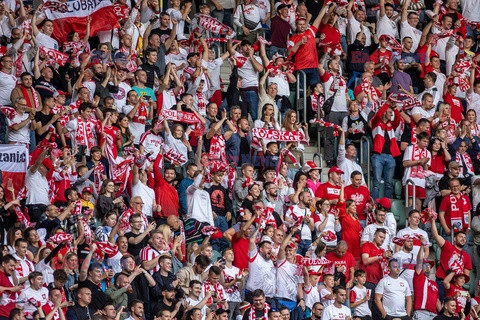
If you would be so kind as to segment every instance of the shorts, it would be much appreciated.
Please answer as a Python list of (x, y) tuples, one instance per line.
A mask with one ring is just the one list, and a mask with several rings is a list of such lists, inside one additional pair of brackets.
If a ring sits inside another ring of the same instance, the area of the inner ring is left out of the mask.
[[(426, 197), (426, 193), (425, 188), (419, 187), (420, 186), (415, 186), (415, 193), (416, 198), (423, 199), (427, 198)], [(410, 183), (408, 186), (408, 193), (409, 197), (412, 197), (413, 195), (413, 191), (412, 186)]]

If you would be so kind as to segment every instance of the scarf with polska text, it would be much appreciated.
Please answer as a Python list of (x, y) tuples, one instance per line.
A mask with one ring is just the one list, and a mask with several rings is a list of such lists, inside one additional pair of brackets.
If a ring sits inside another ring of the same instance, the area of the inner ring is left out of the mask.
[(304, 133), (301, 131), (284, 131), (271, 129), (259, 128), (252, 128), (252, 136), (258, 138), (276, 141), (287, 142), (297, 142), (306, 141)]
[(164, 151), (164, 155), (163, 153), (164, 158), (168, 159), (172, 164), (175, 163), (177, 163), (181, 165), (185, 164), (187, 161), (187, 160), (183, 154), (177, 152), (176, 150), (169, 146), (165, 144), (163, 145)]
[(387, 100), (389, 100), (393, 102), (398, 106), (399, 106), (404, 110), (410, 110), (417, 106), (421, 106), (422, 105), (421, 101), (416, 98), (404, 93), (393, 93), (388, 96)]
[[(461, 212), (458, 202), (462, 200), (462, 208), (468, 208), (467, 203), (468, 205), (467, 199), (468, 199), (465, 195), (461, 194), (459, 199), (456, 198), (454, 194), (449, 194), (450, 210), (451, 226), (454, 231), (461, 231), (459, 230), (465, 231), (469, 227), (468, 218), (469, 210)], [(456, 223), (455, 222), (460, 222), (460, 229)]]
[(377, 91), (371, 83), (370, 84), (367, 77), (362, 80), (361, 87), (362, 91), (364, 94), (364, 96), (361, 103), (362, 111), (366, 106), (369, 100), (368, 96), (370, 93), (374, 107), (371, 109), (374, 111), (378, 110), (379, 102), (379, 98), (377, 92)]
[(322, 107), (325, 101), (324, 95), (322, 94), (317, 95), (313, 94), (310, 95), (311, 101), (311, 106), (312, 110), (316, 113), (318, 113), (318, 109)]
[[(268, 314), (270, 310), (270, 306), (269, 304), (265, 302), (263, 310), (264, 310), (264, 317), (261, 319), (268, 319)], [(256, 320), (256, 314), (254, 305), (252, 305), (249, 314), (249, 320)]]
[[(27, 103), (27, 107), (36, 111), (40, 111), (40, 100), (39, 100), (37, 92), (31, 87), (27, 88), (23, 85), (20, 85), (20, 87), (23, 97), (25, 97)], [(28, 90), (31, 93), (33, 101), (29, 98)]]
[(66, 54), (56, 50), (50, 48), (44, 47), (40, 47), (40, 52), (49, 57), (49, 61), (48, 59), (46, 66), (52, 66), (56, 65), (60, 66), (64, 66), (68, 60), (69, 56)]

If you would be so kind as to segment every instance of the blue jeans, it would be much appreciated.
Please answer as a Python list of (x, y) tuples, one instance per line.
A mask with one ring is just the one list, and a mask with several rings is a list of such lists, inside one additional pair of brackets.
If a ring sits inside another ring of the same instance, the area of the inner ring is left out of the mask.
[(258, 112), (258, 92), (251, 90), (249, 91), (244, 91), (245, 97), (248, 105), (248, 109), (253, 121), (257, 120)]
[(227, 9), (219, 10), (215, 9), (211, 12), (211, 16), (217, 19), (217, 20), (230, 27), (233, 28), (232, 17), (233, 13), (233, 9)]
[(379, 197), (380, 183), (383, 176), (384, 184), (384, 196), (388, 198), (393, 198), (393, 179), (395, 168), (395, 159), (390, 154), (373, 154), (372, 157), (373, 185), (371, 195), (374, 200)]
[[(313, 84), (319, 83), (320, 81), (320, 77), (317, 68), (309, 68), (307, 69), (298, 70), (295, 74), (296, 76), (299, 70), (305, 72), (306, 76), (307, 87)], [(300, 78), (300, 88), (303, 89), (304, 87), (303, 80), (301, 76)]]
[(268, 56), (270, 60), (273, 56), (277, 53), (286, 57), (287, 55), (287, 49), (285, 48), (281, 48), (271, 45), (270, 48)]
[(310, 247), (312, 243), (312, 241), (310, 240), (302, 240), (298, 245), (297, 253), (303, 256), (305, 256), (305, 255)]

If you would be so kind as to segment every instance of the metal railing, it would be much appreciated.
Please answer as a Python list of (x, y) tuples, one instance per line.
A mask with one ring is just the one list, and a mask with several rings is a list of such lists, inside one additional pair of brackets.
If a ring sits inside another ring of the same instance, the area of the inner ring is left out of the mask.
[[(300, 116), (300, 110), (303, 110), (303, 122), (307, 122), (306, 112), (307, 110), (307, 84), (306, 86), (307, 80), (306, 74), (303, 70), (298, 70), (297, 72), (296, 79), (297, 77), (296, 86), (296, 102), (297, 118), (299, 122)], [(301, 88), (300, 83), (301, 80), (303, 80), (303, 88)]]
[[(416, 209), (416, 200), (415, 202), (416, 196), (416, 187), (415, 183), (412, 179), (408, 179), (406, 180), (405, 189), (405, 212), (409, 212), (412, 210)], [(409, 196), (408, 187), (410, 185), (412, 185), (412, 206), (409, 206), (408, 203)], [(406, 224), (408, 227), (408, 216), (406, 219)]]
[[(371, 164), (371, 157), (370, 159), (371, 148), (370, 141), (367, 136), (362, 136), (360, 140), (360, 161), (363, 174), (367, 173), (367, 185), (370, 190), (371, 182), (371, 172), (370, 168)], [(365, 159), (364, 148), (364, 143), (368, 144), (367, 145), (367, 149), (366, 162)]]

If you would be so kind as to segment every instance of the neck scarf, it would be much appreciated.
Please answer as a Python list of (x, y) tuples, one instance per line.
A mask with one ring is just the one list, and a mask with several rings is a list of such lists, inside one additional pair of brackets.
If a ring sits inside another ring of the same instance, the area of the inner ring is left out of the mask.
[[(36, 92), (32, 87), (28, 88), (27, 89), (24, 85), (20, 85), (20, 88), (23, 96), (26, 100), (28, 108), (33, 109), (37, 111), (40, 110), (40, 106), (38, 96)], [(33, 101), (30, 98), (30, 94), (29, 96), (28, 91), (30, 91)]]
[(377, 110), (379, 97), (378, 96), (377, 91), (373, 86), (373, 85), (369, 83), (367, 78), (366, 78), (362, 80), (361, 87), (364, 94), (364, 96), (362, 102), (362, 111), (366, 106), (369, 100), (368, 101), (368, 96), (369, 92), (371, 95), (373, 105), (374, 103), (374, 108), (372, 108), (376, 111)]
[(218, 160), (222, 162), (223, 164), (227, 164), (226, 152), (225, 149), (226, 143), (223, 135), (214, 135), (211, 139), (210, 145), (209, 156), (209, 160)]
[[(217, 282), (214, 286), (208, 279), (204, 281), (204, 287), (203, 285), (204, 291), (204, 295), (209, 291), (213, 291), (215, 292), (217, 297), (217, 301), (220, 301), (224, 299), (223, 291), (222, 288), (221, 284)], [(211, 297), (207, 300), (207, 304), (209, 304), (213, 303), (213, 297)]]
[(206, 108), (207, 100), (203, 92), (198, 92), (198, 91), (194, 94), (196, 94), (197, 102), (197, 109), (200, 115), (205, 116), (206, 114)]
[(102, 182), (104, 179), (105, 168), (103, 164), (99, 161), (97, 165), (95, 167), (93, 172), (94, 176), (94, 184), (98, 194), (99, 192), (100, 194), (100, 190)]
[(450, 208), (451, 226), (454, 231), (466, 230), (469, 226), (468, 221), (468, 216), (469, 210), (464, 211), (468, 208), (468, 203), (466, 198), (461, 194), (459, 199), (454, 195), (450, 193)]
[[(251, 307), (251, 309), (249, 315), (249, 320), (255, 320), (256, 318), (255, 312), (255, 308), (253, 304)], [(268, 318), (268, 314), (270, 309), (270, 307), (266, 302), (264, 305), (263, 311), (264, 309), (264, 318), (266, 319)]]
[(83, 120), (80, 115), (79, 117), (78, 115), (77, 120), (78, 126), (75, 134), (75, 138), (77, 145), (82, 145), (87, 147), (87, 149), (90, 149), (97, 144), (96, 141), (94, 134), (94, 128), (93, 130), (94, 123), (90, 121), (83, 121)]
[(322, 94), (316, 95), (317, 94), (312, 94), (310, 95), (311, 101), (311, 107), (314, 112), (317, 113), (318, 111), (319, 106), (322, 107), (324, 103), (325, 99), (323, 95)]
[(462, 166), (460, 170), (460, 174), (463, 174), (464, 176), (469, 172), (474, 172), (472, 161), (468, 153), (460, 154), (458, 151), (456, 154), (456, 162), (460, 164), (462, 164), (462, 156), (464, 161), (467, 168), (465, 168)]
[[(426, 148), (422, 149), (419, 148), (418, 145), (414, 144), (412, 150), (412, 155), (411, 159), (412, 161), (419, 160), (428, 156), (428, 152)], [(425, 179), (425, 172), (424, 167), (420, 164), (410, 167), (410, 177), (413, 178)]]

